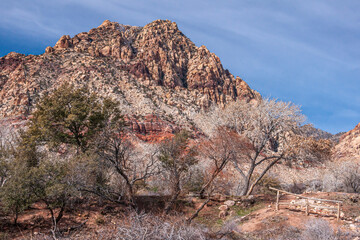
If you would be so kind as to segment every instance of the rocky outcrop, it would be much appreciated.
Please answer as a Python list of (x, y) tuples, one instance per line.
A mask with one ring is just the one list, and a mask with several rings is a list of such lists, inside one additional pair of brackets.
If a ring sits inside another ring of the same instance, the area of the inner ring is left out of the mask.
[(113, 57), (130, 63), (126, 67), (130, 74), (150, 85), (156, 85), (165, 86), (171, 88), (178, 86), (193, 90), (197, 89), (203, 94), (208, 95), (210, 101), (219, 102), (223, 104), (227, 101), (239, 98), (246, 98), (250, 99), (260, 97), (257, 93), (250, 89), (246, 83), (239, 78), (235, 78), (228, 71), (224, 69), (219, 58), (208, 50), (205, 46), (197, 47), (179, 30), (176, 23), (166, 20), (157, 20), (141, 28), (122, 25), (107, 20), (97, 28), (91, 30), (87, 33), (83, 33), (76, 35), (72, 40), (68, 35), (61, 37), (54, 48), (57, 49), (66, 49), (73, 46), (76, 51), (83, 52), (87, 52), (96, 57)]
[(55, 43), (54, 49), (66, 49), (72, 47), (72, 41), (69, 35), (65, 35), (63, 36), (62, 36), (56, 44)]
[(360, 122), (356, 127), (348, 132), (343, 134), (340, 139), (338, 144), (335, 147), (333, 155), (335, 159), (340, 160), (353, 160), (357, 162), (360, 162)]
[(179, 129), (178, 126), (162, 120), (157, 116), (152, 114), (145, 116), (144, 120), (137, 120), (134, 118), (127, 118), (126, 121), (132, 131), (137, 133), (144, 134), (150, 134), (167, 133), (171, 133), (171, 134), (175, 133), (175, 131)]
[[(176, 23), (166, 20), (157, 20), (143, 27), (129, 26), (106, 20), (98, 27), (71, 37), (67, 35), (62, 36), (54, 47), (47, 47), (43, 55), (25, 55), (14, 53), (10, 53), (0, 59), (0, 118), (22, 116), (28, 116), (41, 96), (50, 92), (62, 84), (70, 84), (76, 87), (87, 85), (90, 90), (106, 97), (110, 97), (119, 101), (124, 114), (144, 117), (150, 114), (155, 114), (159, 119), (189, 128), (196, 128), (193, 121), (203, 108), (208, 107), (212, 102), (225, 106), (228, 102), (239, 99), (250, 101), (259, 99), (260, 95), (249, 87), (242, 79), (233, 76), (228, 70), (224, 69), (219, 58), (204, 46), (198, 47), (179, 30)], [(148, 122), (134, 124), (134, 131), (156, 132), (157, 127), (163, 128), (163, 124), (154, 118), (151, 129), (147, 128)]]

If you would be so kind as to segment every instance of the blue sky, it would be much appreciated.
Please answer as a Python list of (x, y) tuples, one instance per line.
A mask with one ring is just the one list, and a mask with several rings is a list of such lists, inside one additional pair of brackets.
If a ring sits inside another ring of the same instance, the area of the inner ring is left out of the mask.
[(109, 0), (80, 0), (76, 1), (66, 0), (57, 1), (47, 0), (0, 0), (0, 57), (12, 51), (28, 54), (42, 54), (46, 46), (53, 46), (62, 35), (74, 35), (98, 26), (106, 19), (124, 24), (142, 26), (156, 19), (167, 19), (177, 22), (180, 30), (199, 46), (203, 45), (219, 56), (225, 68), (244, 79), (251, 87), (266, 96), (292, 102), (302, 106), (303, 112), (316, 127), (334, 133), (351, 130), (360, 120), (360, 1), (356, 0), (339, 1), (329, 0), (225, 0), (221, 1), (209, 0), (204, 1), (190, 0), (175, 1), (165, 0), (133, 0), (129, 1)]

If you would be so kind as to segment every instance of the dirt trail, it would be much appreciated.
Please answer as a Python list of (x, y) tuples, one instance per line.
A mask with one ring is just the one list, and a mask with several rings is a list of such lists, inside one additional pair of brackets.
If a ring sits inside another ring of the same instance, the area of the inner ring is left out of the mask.
[[(275, 197), (272, 203), (264, 208), (258, 210), (251, 213), (244, 222), (240, 225), (241, 231), (250, 233), (260, 231), (267, 229), (295, 227), (300, 229), (304, 229), (307, 222), (312, 219), (320, 218), (329, 222), (334, 229), (341, 229), (347, 231), (352, 231), (360, 233), (360, 223), (354, 221), (356, 215), (360, 215), (360, 203), (354, 198), (359, 198), (359, 195), (339, 193), (309, 193), (302, 196), (326, 199), (330, 199), (343, 201), (341, 208), (343, 218), (338, 222), (335, 215), (310, 213), (307, 217), (304, 211), (297, 210), (285, 205), (280, 205), (279, 211), (275, 211)], [(280, 202), (284, 203), (294, 200), (296, 201), (296, 197), (287, 195), (280, 197)]]

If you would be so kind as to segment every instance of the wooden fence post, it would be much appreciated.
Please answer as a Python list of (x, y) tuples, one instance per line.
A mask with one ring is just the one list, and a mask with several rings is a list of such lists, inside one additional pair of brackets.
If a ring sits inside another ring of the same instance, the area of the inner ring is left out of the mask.
[(280, 210), (279, 209), (279, 201), (280, 193), (281, 192), (277, 191), (276, 204), (276, 211)]
[(309, 214), (309, 202), (307, 198), (306, 200), (306, 216), (310, 215)]
[(337, 221), (339, 221), (340, 217), (340, 203), (337, 203)]

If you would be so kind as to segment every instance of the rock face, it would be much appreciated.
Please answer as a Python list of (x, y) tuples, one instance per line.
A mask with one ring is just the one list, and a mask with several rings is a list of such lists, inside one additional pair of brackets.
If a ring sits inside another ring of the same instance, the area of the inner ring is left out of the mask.
[(144, 120), (139, 120), (133, 117), (134, 118), (127, 118), (126, 121), (132, 131), (136, 133), (143, 134), (147, 134), (168, 133), (174, 133), (178, 130), (179, 130), (177, 126), (176, 125), (166, 121), (161, 120), (159, 117), (153, 114), (152, 114), (145, 116)]
[[(139, 117), (133, 124), (134, 131), (147, 132), (152, 132), (164, 125), (157, 123), (152, 126), (150, 131), (147, 127), (148, 123), (139, 124), (138, 120), (152, 113), (166, 122), (174, 122), (173, 125), (194, 126), (193, 120), (202, 108), (207, 108), (212, 102), (223, 106), (230, 101), (239, 99), (250, 101), (260, 99), (260, 94), (253, 90), (239, 77), (235, 77), (227, 70), (223, 68), (219, 58), (204, 46), (198, 47), (179, 30), (176, 23), (166, 20), (157, 20), (143, 27), (128, 26), (106, 20), (98, 27), (76, 35), (72, 38), (68, 35), (62, 36), (54, 47), (47, 47), (44, 54), (36, 56), (32, 55), (27, 56), (16, 53), (10, 53), (0, 59), (0, 118), (10, 118), (20, 116), (28, 116), (39, 98), (64, 83), (71, 84), (75, 87), (86, 85), (91, 91), (96, 92), (102, 96), (114, 98), (119, 101), (125, 114)], [(165, 127), (166, 131), (172, 131)]]
[(338, 144), (335, 147), (334, 152), (333, 154), (335, 159), (342, 160), (353, 160), (357, 162), (360, 162), (360, 122), (354, 129), (342, 135), (340, 139)]

